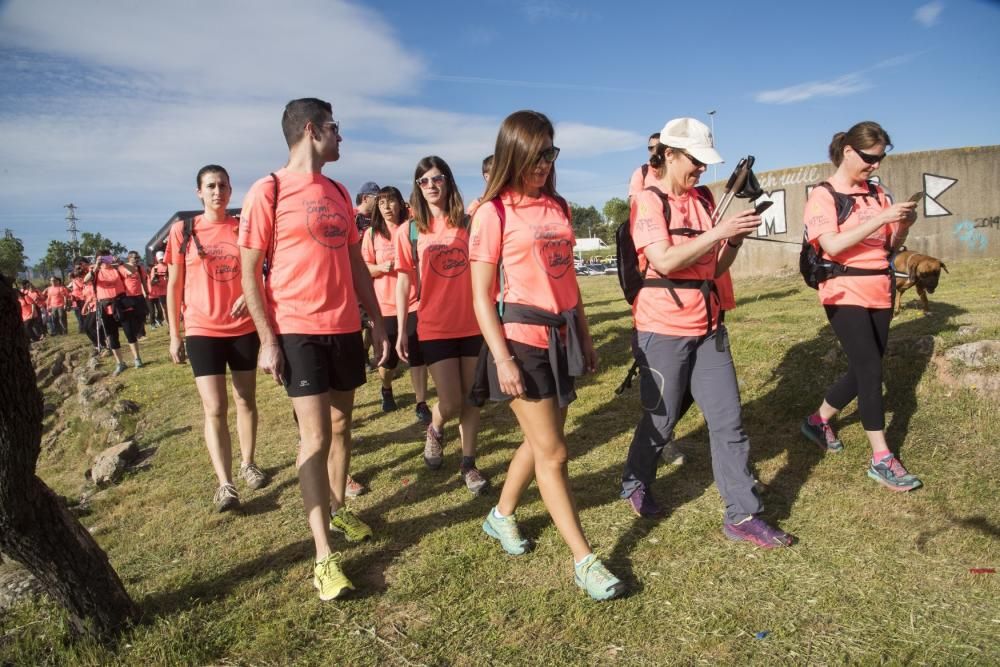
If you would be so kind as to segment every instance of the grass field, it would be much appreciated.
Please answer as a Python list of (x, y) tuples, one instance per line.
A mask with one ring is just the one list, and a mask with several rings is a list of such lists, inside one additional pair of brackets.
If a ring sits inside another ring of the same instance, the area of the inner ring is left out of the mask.
[[(726, 541), (720, 532), (722, 503), (713, 484), (704, 422), (694, 409), (677, 431), (688, 464), (661, 468), (654, 490), (669, 514), (659, 521), (637, 519), (617, 497), (619, 474), (638, 413), (636, 387), (617, 398), (613, 393), (630, 361), (628, 311), (612, 276), (580, 278), (603, 370), (582, 382), (567, 425), (571, 478), (585, 529), (599, 555), (633, 590), (627, 598), (598, 605), (573, 586), (571, 558), (532, 487), (518, 512), (523, 531), (538, 543), (531, 555), (510, 558), (482, 533), (480, 523), (497, 496), (471, 497), (461, 484), (455, 426), (450, 427), (444, 468), (429, 472), (422, 462), (423, 431), (416, 422), (407, 377), (396, 382), (400, 411), (383, 416), (374, 380), (358, 391), (354, 474), (372, 490), (351, 504), (376, 532), (376, 539), (357, 547), (333, 538), (358, 593), (347, 600), (320, 603), (311, 585), (312, 544), (303, 515), (294, 467), (296, 435), (287, 398), (271, 381), (259, 378), (260, 429), (258, 462), (275, 477), (270, 487), (253, 493), (240, 484), (243, 512), (218, 516), (210, 508), (215, 482), (201, 438), (202, 416), (189, 368), (167, 363), (165, 330), (153, 331), (143, 345), (147, 369), (126, 371), (124, 396), (143, 405), (139, 445), (156, 450), (149, 466), (94, 497), (83, 522), (94, 534), (144, 613), (141, 622), (110, 647), (71, 638), (62, 610), (45, 601), (22, 604), (0, 618), (0, 662), (7, 664), (501, 665), (832, 664), (1000, 664), (1000, 586), (996, 575), (970, 573), (970, 568), (997, 567), (1000, 526), (997, 398), (940, 384), (923, 337), (934, 336), (936, 350), (977, 339), (1000, 339), (1000, 261), (955, 263), (931, 301), (934, 314), (925, 318), (912, 306), (894, 321), (885, 375), (889, 442), (926, 487), (910, 494), (892, 494), (865, 477), (868, 446), (852, 405), (840, 421), (844, 453), (823, 455), (798, 434), (799, 422), (820, 400), (825, 388), (845, 366), (815, 295), (795, 276), (737, 281), (738, 308), (728, 319), (754, 465), (765, 486), (765, 516), (799, 537), (794, 548), (765, 552)], [(484, 413), (478, 464), (498, 487), (520, 433), (508, 407), (491, 405)], [(38, 474), (59, 493), (78, 497), (87, 461), (79, 433), (42, 453)], [(57, 344), (81, 345), (76, 336)]]

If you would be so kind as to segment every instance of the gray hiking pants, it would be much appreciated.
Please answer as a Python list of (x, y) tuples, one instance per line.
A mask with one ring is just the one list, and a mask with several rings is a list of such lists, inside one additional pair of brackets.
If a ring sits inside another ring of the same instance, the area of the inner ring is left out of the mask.
[[(684, 397), (688, 388), (706, 420), (709, 433), (714, 480), (725, 502), (725, 523), (735, 523), (761, 511), (762, 504), (754, 486), (754, 479), (748, 468), (749, 439), (742, 426), (740, 399), (735, 371), (725, 327), (721, 326), (708, 336), (692, 337), (670, 336), (641, 331), (633, 334), (633, 349), (640, 366), (640, 397), (643, 413), (634, 433), (622, 478), (622, 497), (626, 498), (639, 486), (649, 487), (655, 478), (657, 464), (662, 450), (672, 440), (675, 427), (681, 416)], [(717, 349), (716, 336), (722, 336), (722, 352)]]

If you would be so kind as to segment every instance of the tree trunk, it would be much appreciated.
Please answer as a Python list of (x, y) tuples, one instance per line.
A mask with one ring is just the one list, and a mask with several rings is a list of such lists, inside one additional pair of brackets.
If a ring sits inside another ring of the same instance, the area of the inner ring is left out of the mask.
[(58, 497), (34, 474), (40, 447), (43, 400), (37, 386), (15, 296), (9, 279), (0, 275), (0, 427), (0, 550), (26, 566), (51, 596), (68, 610), (73, 628), (78, 632), (107, 637), (117, 632), (138, 616), (138, 611), (104, 552)]

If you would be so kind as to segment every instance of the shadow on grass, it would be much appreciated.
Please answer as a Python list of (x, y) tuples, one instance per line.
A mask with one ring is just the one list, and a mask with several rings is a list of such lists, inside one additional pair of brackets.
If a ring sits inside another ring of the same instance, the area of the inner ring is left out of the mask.
[(761, 301), (776, 300), (799, 293), (801, 289), (797, 286), (788, 288), (775, 290), (762, 293), (752, 297), (744, 297), (736, 300), (736, 305), (739, 306), (751, 303), (756, 303)]
[(147, 440), (142, 440), (148, 445), (153, 445), (160, 442), (191, 431), (193, 427), (189, 425), (188, 426), (178, 427), (163, 432)]

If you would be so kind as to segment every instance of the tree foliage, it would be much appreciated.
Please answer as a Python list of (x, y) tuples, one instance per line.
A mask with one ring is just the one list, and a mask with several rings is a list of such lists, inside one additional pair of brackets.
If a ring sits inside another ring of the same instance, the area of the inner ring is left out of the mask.
[(13, 236), (13, 233), (9, 230), (5, 230), (3, 237), (0, 240), (0, 273), (12, 280), (21, 272), (26, 269), (26, 263), (27, 258), (24, 253), (24, 246), (22, 241), (18, 238)]
[(614, 228), (629, 219), (630, 211), (630, 207), (628, 201), (617, 197), (611, 199), (606, 202), (603, 208), (604, 217), (608, 222), (608, 224)]
[(588, 237), (599, 235), (600, 230), (604, 224), (600, 214), (594, 206), (585, 208), (571, 203), (570, 207), (574, 231), (577, 237)]
[(99, 233), (82, 232), (80, 239), (80, 245), (79, 254), (85, 256), (92, 256), (97, 254), (100, 249), (107, 248), (113, 255), (122, 255), (127, 251), (127, 247), (104, 237)]
[(75, 255), (72, 245), (69, 243), (56, 240), (51, 240), (46, 253), (39, 265), (44, 269), (44, 272), (50, 275), (57, 273), (61, 278), (65, 279), (67, 270), (71, 267)]

